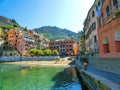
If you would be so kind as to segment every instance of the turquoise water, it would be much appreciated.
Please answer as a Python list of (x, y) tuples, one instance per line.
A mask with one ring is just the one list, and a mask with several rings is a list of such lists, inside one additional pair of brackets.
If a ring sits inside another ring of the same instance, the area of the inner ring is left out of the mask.
[(0, 90), (82, 90), (81, 87), (80, 83), (77, 78), (75, 69), (73, 68), (75, 67), (64, 68), (66, 67), (28, 67), (24, 66), (12, 65), (0, 64)]

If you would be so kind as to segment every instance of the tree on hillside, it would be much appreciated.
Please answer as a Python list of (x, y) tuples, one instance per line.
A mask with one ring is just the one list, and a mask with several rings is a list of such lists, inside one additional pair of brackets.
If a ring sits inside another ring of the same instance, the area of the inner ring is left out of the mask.
[(20, 27), (20, 26), (16, 21), (15, 19), (11, 19), (12, 24), (13, 22), (13, 27)]
[(83, 31), (81, 38), (82, 42), (82, 54), (85, 55), (85, 35)]

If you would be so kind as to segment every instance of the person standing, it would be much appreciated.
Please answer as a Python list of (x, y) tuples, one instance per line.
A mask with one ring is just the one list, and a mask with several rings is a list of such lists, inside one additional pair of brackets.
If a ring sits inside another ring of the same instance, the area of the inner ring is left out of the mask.
[(87, 70), (88, 62), (86, 58), (84, 58), (84, 70)]

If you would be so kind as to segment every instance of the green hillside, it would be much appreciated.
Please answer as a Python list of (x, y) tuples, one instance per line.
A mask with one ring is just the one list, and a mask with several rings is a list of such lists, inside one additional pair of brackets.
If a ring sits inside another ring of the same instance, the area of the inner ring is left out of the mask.
[(66, 29), (62, 29), (55, 26), (42, 26), (44, 27), (34, 29), (35, 31), (39, 33), (44, 35), (44, 37), (50, 39), (50, 40), (63, 39), (71, 39), (75, 40), (75, 41), (80, 39), (81, 33), (79, 32), (80, 33), (76, 33)]

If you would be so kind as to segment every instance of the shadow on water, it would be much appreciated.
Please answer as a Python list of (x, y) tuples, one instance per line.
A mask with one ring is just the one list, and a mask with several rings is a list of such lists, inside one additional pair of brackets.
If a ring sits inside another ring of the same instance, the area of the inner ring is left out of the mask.
[(80, 74), (77, 70), (76, 68), (76, 72), (78, 80), (81, 82), (81, 86), (82, 90), (89, 90), (89, 89), (85, 84), (83, 81), (84, 79), (83, 80)]
[(74, 66), (66, 68), (65, 68), (63, 72), (60, 72), (55, 75), (52, 79), (52, 81), (56, 82), (55, 83), (51, 90), (89, 90), (81, 83), (81, 79), (78, 79), (78, 77), (76, 71), (76, 67)]
[(65, 68), (63, 72), (60, 72), (55, 75), (52, 79), (52, 81), (56, 82), (55, 83), (53, 87), (52, 86), (52, 90), (60, 90), (58, 89), (63, 90), (71, 90), (69, 89), (74, 90), (81, 90), (81, 87), (77, 78), (75, 68), (73, 67), (68, 67), (70, 68)]

